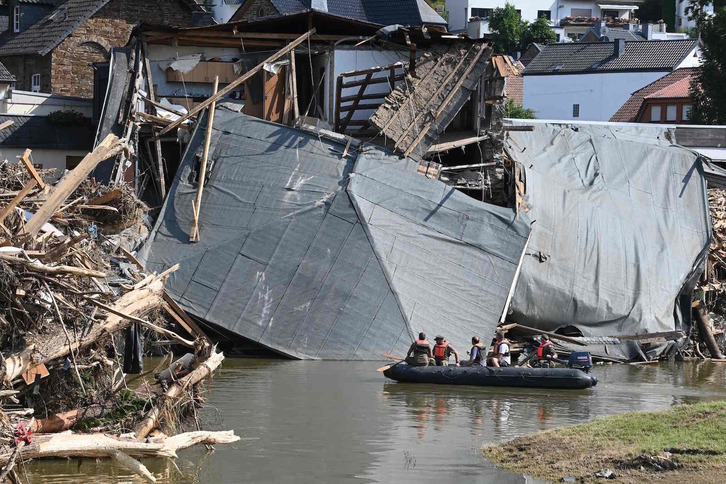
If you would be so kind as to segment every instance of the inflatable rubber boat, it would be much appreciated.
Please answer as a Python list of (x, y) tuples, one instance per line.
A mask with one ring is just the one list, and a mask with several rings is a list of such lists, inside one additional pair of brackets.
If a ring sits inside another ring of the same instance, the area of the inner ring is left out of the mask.
[[(588, 371), (591, 365), (590, 355), (573, 353), (566, 368), (485, 367), (479, 366), (462, 367), (452, 366), (411, 366), (404, 362), (397, 363), (383, 371), (384, 376), (398, 382), (413, 383), (483, 386), (571, 389), (585, 389), (593, 387), (597, 384), (597, 377)], [(589, 366), (585, 363), (585, 359), (590, 361)]]

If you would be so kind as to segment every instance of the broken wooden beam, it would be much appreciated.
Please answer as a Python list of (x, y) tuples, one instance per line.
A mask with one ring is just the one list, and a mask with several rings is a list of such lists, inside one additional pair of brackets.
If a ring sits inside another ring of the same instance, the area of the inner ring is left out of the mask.
[(21, 157), (21, 160), (24, 164), (28, 172), (34, 180), (35, 179), (41, 189), (45, 189), (45, 184), (35, 169), (32, 163), (29, 158), (30, 158), (31, 150), (27, 148)]
[(282, 49), (272, 55), (218, 92), (191, 110), (185, 115), (162, 129), (158, 136), (162, 136), (182, 124), (182, 123), (203, 110), (235, 89), (263, 69), (264, 65), (274, 62), (288, 53), (292, 51), (299, 45), (310, 38), (311, 35), (315, 33), (315, 29), (313, 28)]
[(16, 195), (10, 202), (9, 204), (4, 207), (0, 213), (0, 225), (5, 219), (24, 198), (35, 188), (37, 184), (37, 180), (31, 179)]
[[(203, 189), (205, 184), (207, 164), (209, 155), (209, 149), (213, 130), (213, 126), (216, 104), (214, 100), (209, 107), (208, 116), (208, 120), (199, 175), (197, 191), (193, 208), (193, 220), (190, 232), (190, 242), (198, 242), (200, 238), (198, 223), (202, 200)], [(219, 78), (217, 75), (214, 81), (212, 98), (218, 93)]]
[(70, 275), (83, 277), (102, 278), (106, 278), (106, 273), (98, 271), (71, 266), (60, 265), (58, 266), (50, 266), (42, 264), (39, 262), (33, 262), (27, 259), (21, 258), (6, 254), (0, 253), (0, 260), (12, 264), (21, 265), (29, 271), (52, 275)]
[(24, 228), (26, 233), (30, 236), (35, 236), (42, 227), (54, 215), (64, 202), (88, 176), (93, 169), (102, 161), (116, 155), (123, 149), (123, 145), (119, 142), (118, 137), (113, 134), (110, 134), (90, 153), (64, 178), (60, 181), (46, 201), (27, 223)]

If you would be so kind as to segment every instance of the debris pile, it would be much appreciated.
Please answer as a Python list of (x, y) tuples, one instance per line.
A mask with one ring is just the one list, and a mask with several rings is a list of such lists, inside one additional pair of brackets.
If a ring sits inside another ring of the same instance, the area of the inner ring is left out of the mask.
[[(167, 433), (184, 429), (184, 424), (203, 400), (198, 384), (208, 378), (223, 360), (190, 317), (164, 295), (163, 282), (176, 266), (160, 274), (147, 273), (132, 254), (148, 233), (145, 205), (136, 198), (132, 189), (123, 184), (104, 186), (87, 177), (96, 164), (119, 153), (125, 147), (111, 135), (54, 185), (47, 183), (50, 172), (37, 172), (24, 154), (19, 164), (5, 163), (0, 166), (0, 343), (2, 389), (0, 395), (0, 482), (13, 473), (16, 462), (43, 457), (108, 457), (153, 482), (154, 476), (132, 456), (175, 456), (176, 450), (192, 445), (234, 442), (238, 438), (230, 432), (189, 432), (167, 438)], [(185, 346), (187, 353), (175, 363), (165, 357), (154, 369), (143, 371), (144, 341), (167, 351), (172, 347)]]
[[(713, 230), (710, 248), (703, 277), (700, 285), (696, 290), (697, 301), (695, 311), (697, 316), (705, 317), (708, 321), (708, 327), (704, 332), (699, 325), (692, 336), (694, 353), (700, 357), (704, 357), (703, 352), (708, 351), (713, 358), (721, 358), (726, 350), (726, 343), (724, 339), (724, 325), (726, 321), (723, 316), (726, 312), (726, 189), (709, 189), (709, 204), (711, 220)], [(712, 338), (717, 347), (712, 352), (708, 344)], [(709, 330), (713, 335), (708, 335)]]

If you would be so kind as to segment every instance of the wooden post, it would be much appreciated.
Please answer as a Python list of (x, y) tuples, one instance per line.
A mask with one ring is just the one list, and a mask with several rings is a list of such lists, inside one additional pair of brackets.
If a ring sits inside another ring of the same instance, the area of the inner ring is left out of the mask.
[(332, 126), (334, 122), (335, 88), (335, 43), (331, 40), (329, 43), (329, 61), (328, 84), (328, 97), (329, 103), (327, 116), (329, 124)]
[[(161, 200), (163, 201), (166, 195), (165, 177), (162, 154), (161, 141), (158, 136), (154, 136), (155, 147), (157, 160), (157, 182), (159, 186)], [(152, 73), (148, 56), (148, 48), (146, 43), (144, 40), (143, 45), (144, 66), (146, 71), (149, 97), (152, 103), (156, 103)], [(152, 126), (152, 131), (155, 135), (159, 129), (153, 126)]]
[[(212, 134), (214, 117), (215, 113), (216, 101), (213, 101), (209, 108), (207, 129), (206, 134), (199, 176), (197, 192), (195, 202), (193, 206), (194, 219), (190, 233), (190, 242), (195, 242), (199, 241), (199, 233), (198, 222), (206, 174), (206, 170), (209, 152), (209, 148)], [(219, 76), (216, 76), (214, 81), (212, 98), (216, 95), (218, 91)]]
[(159, 137), (179, 126), (185, 121), (209, 106), (214, 102), (223, 97), (248, 80), (263, 68), (266, 63), (272, 63), (292, 51), (315, 33), (315, 29), (311, 29), (284, 48), (275, 53), (218, 92), (217, 94), (209, 98), (195, 107), (189, 110), (187, 114), (166, 127), (159, 133)]
[(296, 126), (300, 115), (299, 111), (298, 98), (296, 75), (295, 53), (294, 50), (290, 52), (290, 65), (291, 87), (292, 98), (293, 112), (293, 120), (292, 125)]

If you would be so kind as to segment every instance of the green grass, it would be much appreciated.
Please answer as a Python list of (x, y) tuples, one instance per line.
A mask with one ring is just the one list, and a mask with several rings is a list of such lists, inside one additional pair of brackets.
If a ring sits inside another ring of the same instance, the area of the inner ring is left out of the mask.
[[(620, 469), (621, 481), (632, 482), (650, 478), (647, 474), (657, 474), (660, 482), (676, 481), (688, 477), (697, 477), (699, 482), (710, 481), (710, 477), (715, 478), (726, 470), (726, 401), (676, 406), (661, 412), (628, 413), (598, 419), (586, 424), (552, 430), (518, 438), (506, 443), (484, 448), (484, 454), (507, 469), (553, 480), (568, 476), (590, 479), (595, 472), (603, 468)], [(672, 460), (681, 467), (676, 471), (655, 473), (651, 470), (628, 466), (629, 461), (642, 454), (661, 456), (666, 451), (673, 453)]]

